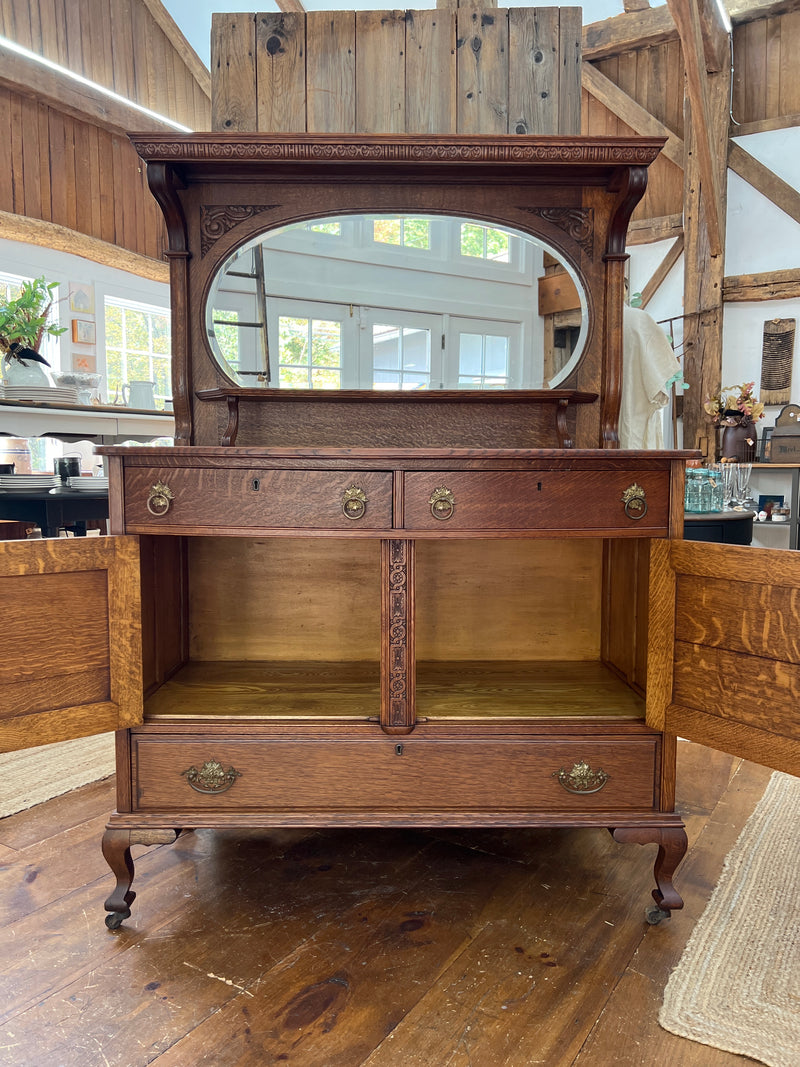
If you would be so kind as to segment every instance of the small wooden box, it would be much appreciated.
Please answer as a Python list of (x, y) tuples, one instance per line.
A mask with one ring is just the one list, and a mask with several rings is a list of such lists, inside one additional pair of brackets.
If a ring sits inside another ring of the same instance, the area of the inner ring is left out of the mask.
[(800, 427), (790, 426), (776, 426), (770, 440), (770, 462), (788, 464), (796, 463), (800, 466)]

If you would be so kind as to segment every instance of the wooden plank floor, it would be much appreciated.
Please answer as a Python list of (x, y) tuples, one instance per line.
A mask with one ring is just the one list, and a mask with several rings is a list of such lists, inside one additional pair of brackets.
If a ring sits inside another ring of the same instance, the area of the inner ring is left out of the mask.
[(98, 847), (105, 819), (113, 803), (111, 782), (96, 783), (0, 822), (0, 1064), (27, 1067), (242, 1065), (294, 1064), (298, 1067), (568, 1067), (672, 1064), (676, 1067), (731, 1067), (753, 1061), (708, 1048), (661, 1031), (656, 1020), (664, 985), (718, 878), (725, 857), (767, 784), (769, 771), (682, 741), (679, 746), (679, 803), (689, 831), (690, 850), (676, 880), (687, 907), (658, 928), (645, 925), (644, 909), (650, 898), (654, 846), (617, 845), (604, 830), (501, 831), (313, 830), (190, 833), (171, 846), (138, 849), (133, 915), (118, 932), (105, 930), (102, 903), (113, 884)]

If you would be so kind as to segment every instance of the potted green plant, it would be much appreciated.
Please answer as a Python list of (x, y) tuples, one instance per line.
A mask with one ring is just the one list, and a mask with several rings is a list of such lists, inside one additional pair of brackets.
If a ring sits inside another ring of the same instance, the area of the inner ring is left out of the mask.
[[(47, 320), (53, 303), (53, 291), (58, 285), (54, 282), (48, 283), (43, 276), (21, 284), (20, 294), (12, 299), (0, 300), (0, 352), (2, 356), (3, 376), (9, 379), (15, 377), (14, 370), (19, 367), (33, 369), (36, 364), (50, 365), (39, 351), (44, 336), (56, 336), (65, 332), (65, 328)], [(45, 377), (45, 373), (38, 368), (37, 378)]]

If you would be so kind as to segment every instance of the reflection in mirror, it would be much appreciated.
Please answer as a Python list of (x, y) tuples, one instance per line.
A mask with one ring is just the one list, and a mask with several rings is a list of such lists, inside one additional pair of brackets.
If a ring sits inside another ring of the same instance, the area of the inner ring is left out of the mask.
[(584, 348), (588, 329), (587, 302), (575, 270), (546, 245), (526, 233), (461, 217), (348, 215), (315, 220), (268, 231), (242, 247), (224, 263), (213, 280), (205, 315), (210, 347), (221, 369), (239, 386), (289, 389), (448, 390), (540, 389), (558, 386), (574, 368)]

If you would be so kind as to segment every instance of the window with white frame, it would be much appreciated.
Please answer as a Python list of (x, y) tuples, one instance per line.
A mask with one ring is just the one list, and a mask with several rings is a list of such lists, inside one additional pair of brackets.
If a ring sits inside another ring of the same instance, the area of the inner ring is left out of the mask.
[(153, 381), (157, 408), (164, 408), (166, 400), (171, 399), (171, 347), (170, 314), (168, 309), (113, 297), (105, 297), (105, 328), (107, 393), (110, 401), (122, 399), (122, 386), (131, 381)]

